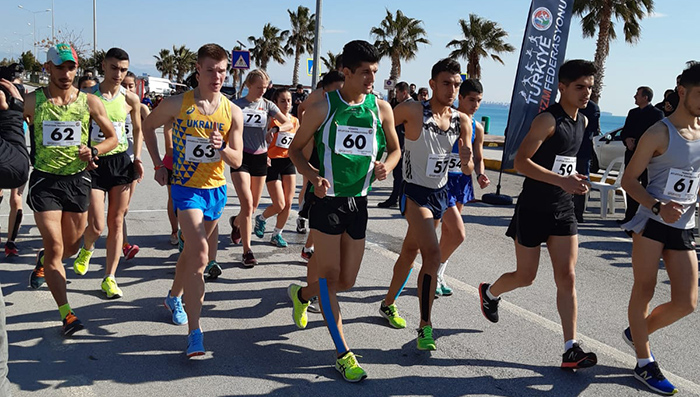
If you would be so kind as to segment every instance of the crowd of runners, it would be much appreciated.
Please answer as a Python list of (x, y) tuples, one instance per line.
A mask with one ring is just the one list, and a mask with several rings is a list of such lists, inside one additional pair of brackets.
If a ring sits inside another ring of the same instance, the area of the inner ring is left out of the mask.
[[(307, 285), (289, 285), (293, 321), (300, 330), (307, 326), (307, 311), (321, 311), (338, 355), (334, 366), (345, 380), (356, 383), (368, 376), (346, 342), (337, 294), (353, 287), (362, 263), (368, 219), (367, 196), (374, 180), (384, 180), (395, 168), (401, 167), (398, 205), (409, 226), (384, 299), (377, 303), (379, 312), (395, 329), (408, 326), (397, 306), (419, 252), (422, 264), (418, 277), (419, 319), (416, 344), (418, 350), (436, 350), (431, 310), (435, 297), (453, 294), (444, 277), (449, 257), (466, 238), (461, 210), (474, 196), (472, 177), (482, 190), (490, 184), (483, 163), (484, 128), (473, 120), (484, 94), (479, 80), (461, 78), (460, 64), (451, 58), (437, 61), (430, 72), (431, 98), (412, 99), (405, 84), (399, 85), (394, 107), (374, 94), (374, 86), (380, 56), (372, 44), (358, 40), (346, 43), (339, 64), (292, 114), (292, 93), (278, 89), (269, 101), (264, 96), (271, 78), (262, 70), (252, 70), (246, 78), (247, 95), (232, 101), (220, 93), (229, 68), (229, 53), (217, 44), (204, 44), (197, 53), (195, 89), (164, 99), (152, 112), (140, 101), (126, 51), (115, 47), (105, 53), (102, 82), (87, 79), (74, 86), (80, 60), (69, 44), (58, 44), (48, 49), (46, 66), (50, 85), (23, 96), (9, 80), (0, 80), (0, 171), (3, 189), (11, 189), (14, 237), (22, 217), (21, 200), (25, 183), (27, 199), (43, 242), (28, 284), (34, 289), (47, 285), (58, 307), (66, 338), (85, 328), (68, 301), (64, 261), (71, 260), (74, 273), (83, 277), (89, 270), (96, 242), (107, 227), (104, 277), (99, 287), (110, 300), (125, 295), (116, 280), (121, 257), (131, 261), (140, 249), (128, 242), (126, 222), (130, 200), (143, 177), (142, 144), (153, 162), (156, 183), (167, 186), (171, 241), (180, 251), (173, 282), (163, 301), (175, 324), (188, 326), (186, 356), (205, 354), (200, 315), (204, 298), (205, 278), (213, 280), (223, 273), (216, 259), (220, 218), (227, 201), (226, 168), (228, 164), (240, 211), (229, 219), (232, 243), (242, 246), (241, 263), (248, 268), (257, 264), (250, 240), (264, 237), (269, 218), (275, 218), (270, 244), (286, 248), (282, 232), (298, 199), (297, 232), (309, 234), (300, 256), (307, 262)], [(700, 63), (683, 70), (677, 89), (680, 98), (678, 109), (645, 133), (622, 179), (623, 188), (641, 205), (635, 217), (621, 226), (633, 236), (634, 283), (629, 304), (629, 325), (622, 337), (636, 351), (635, 377), (659, 393), (672, 394), (678, 391), (663, 375), (649, 348), (649, 335), (691, 313), (697, 305), (698, 268), (693, 231), (700, 174)], [(487, 320), (498, 323), (501, 295), (532, 283), (538, 271), (541, 245), (545, 243), (551, 257), (564, 342), (561, 368), (582, 369), (596, 365), (596, 354), (584, 351), (576, 340), (577, 310), (575, 270), (578, 252), (577, 224), (572, 197), (588, 193), (590, 182), (576, 171), (576, 158), (588, 120), (579, 112), (589, 101), (597, 67), (585, 60), (572, 60), (561, 65), (558, 74), (559, 101), (536, 117), (517, 154), (514, 166), (526, 177), (506, 236), (514, 238), (516, 270), (479, 286), (480, 309)], [(661, 257), (671, 279), (672, 299), (648, 312)], [(5, 246), (6, 255), (19, 254), (13, 237)], [(650, 175), (646, 190), (636, 179), (646, 169)], [(272, 204), (258, 210), (266, 186)], [(302, 192), (295, 198), (297, 172), (303, 176)], [(161, 154), (156, 130), (162, 127), (165, 152)], [(29, 135), (31, 154), (26, 148), (25, 133)]]

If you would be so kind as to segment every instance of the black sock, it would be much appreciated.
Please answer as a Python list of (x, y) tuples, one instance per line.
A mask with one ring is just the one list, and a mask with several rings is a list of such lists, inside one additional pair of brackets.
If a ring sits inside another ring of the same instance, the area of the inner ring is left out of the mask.
[(421, 317), (423, 321), (428, 322), (430, 319), (430, 301), (432, 277), (429, 274), (424, 275), (422, 290), (422, 294)]
[(301, 287), (298, 291), (297, 296), (300, 302), (304, 304), (308, 303), (308, 301), (303, 299), (301, 293)]

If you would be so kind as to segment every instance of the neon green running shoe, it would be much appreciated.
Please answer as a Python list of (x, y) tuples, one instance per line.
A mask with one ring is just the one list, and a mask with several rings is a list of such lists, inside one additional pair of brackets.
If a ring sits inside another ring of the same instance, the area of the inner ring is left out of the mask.
[(94, 252), (95, 251), (90, 251), (85, 249), (81, 247), (77, 257), (74, 262), (73, 267), (74, 272), (80, 276), (85, 275), (88, 271), (90, 263), (90, 260)]
[(388, 320), (391, 326), (398, 329), (402, 329), (406, 327), (406, 320), (399, 316), (398, 311), (396, 304), (392, 304), (388, 306), (386, 306), (383, 300), (380, 305), (380, 309), (379, 310), (382, 316)]
[(102, 290), (106, 295), (108, 299), (114, 299), (122, 297), (124, 292), (119, 288), (115, 279), (113, 276), (108, 276), (103, 279), (101, 286)]
[(341, 357), (337, 358), (335, 365), (336, 370), (341, 373), (344, 379), (349, 382), (359, 382), (367, 377), (367, 373), (360, 367), (358, 362), (354, 353), (349, 351)]
[(293, 320), (296, 326), (300, 329), (305, 329), (308, 323), (307, 310), (309, 306), (309, 302), (303, 303), (299, 300), (298, 295), (299, 290), (302, 288), (300, 285), (295, 284), (291, 284), (288, 289), (288, 294), (293, 303)]
[(418, 330), (417, 347), (420, 350), (429, 351), (433, 351), (437, 349), (435, 341), (433, 337), (433, 330), (430, 325), (426, 325)]

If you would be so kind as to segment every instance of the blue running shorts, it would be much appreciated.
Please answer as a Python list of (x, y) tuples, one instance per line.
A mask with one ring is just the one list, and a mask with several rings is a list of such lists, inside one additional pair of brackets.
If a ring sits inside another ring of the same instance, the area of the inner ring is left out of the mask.
[(175, 209), (181, 211), (193, 209), (198, 209), (202, 211), (204, 216), (204, 220), (209, 221), (216, 220), (220, 218), (227, 200), (227, 190), (226, 185), (217, 188), (203, 189), (182, 186), (180, 185), (172, 185), (171, 190), (172, 198)]

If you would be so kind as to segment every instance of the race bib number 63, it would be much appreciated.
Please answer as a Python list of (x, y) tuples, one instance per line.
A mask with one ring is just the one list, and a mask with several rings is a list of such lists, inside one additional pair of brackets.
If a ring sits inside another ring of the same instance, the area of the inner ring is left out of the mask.
[(189, 162), (198, 163), (211, 163), (220, 161), (220, 153), (211, 144), (208, 138), (188, 136), (186, 137), (185, 154), (185, 160)]

